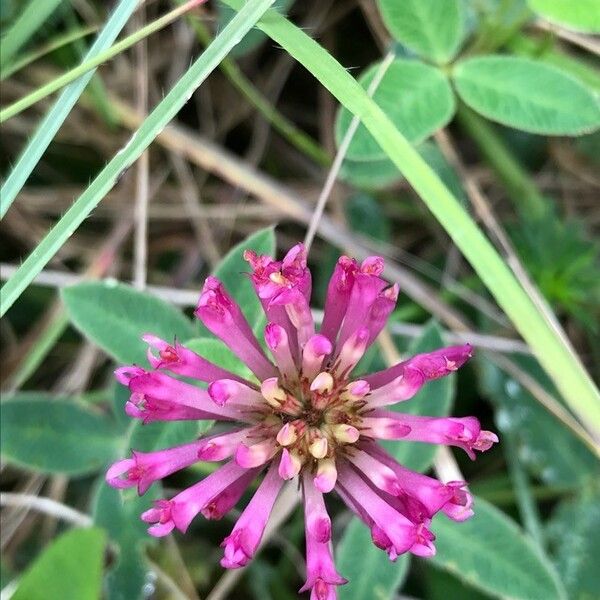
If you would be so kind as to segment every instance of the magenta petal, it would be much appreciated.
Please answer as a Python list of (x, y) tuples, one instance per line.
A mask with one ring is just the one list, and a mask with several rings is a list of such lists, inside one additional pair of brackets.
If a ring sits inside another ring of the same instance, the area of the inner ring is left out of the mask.
[(276, 464), (273, 463), (250, 502), (240, 516), (231, 533), (222, 544), (224, 548), (224, 557), (221, 562), (222, 566), (229, 568), (239, 568), (248, 563), (256, 551), (260, 542), (274, 503), (283, 484), (283, 480), (278, 476)]
[(239, 306), (226, 292), (220, 281), (213, 277), (208, 277), (203, 288), (195, 313), (207, 328), (224, 342), (252, 371), (260, 379), (276, 375), (276, 369), (267, 358)]
[(338, 260), (328, 286), (323, 319), (320, 331), (320, 333), (333, 342), (337, 339), (341, 323), (346, 312), (351, 293), (355, 275), (358, 269), (358, 265), (354, 259), (342, 255)]
[(310, 475), (306, 473), (302, 479), (304, 500), (304, 507), (307, 535), (311, 536), (317, 541), (321, 543), (328, 542), (331, 538), (331, 520), (327, 512), (324, 501), (323, 495), (315, 486)]
[(384, 370), (369, 375), (363, 378), (371, 385), (373, 390), (390, 382), (405, 373), (405, 369), (410, 368), (420, 372), (426, 380), (434, 380), (452, 373), (462, 366), (472, 355), (472, 347), (469, 343), (464, 345), (447, 347), (428, 353), (420, 354)]

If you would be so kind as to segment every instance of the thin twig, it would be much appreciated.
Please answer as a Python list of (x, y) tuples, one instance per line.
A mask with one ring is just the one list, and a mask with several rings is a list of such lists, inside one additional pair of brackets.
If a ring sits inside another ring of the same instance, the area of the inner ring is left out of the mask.
[(88, 527), (92, 525), (92, 518), (88, 515), (50, 498), (42, 497), (31, 494), (25, 494), (6, 492), (0, 493), (0, 506), (6, 506), (30, 509), (43, 513), (73, 524), (80, 527)]
[[(309, 251), (327, 202), (337, 178), (350, 145), (355, 134), (361, 122), (360, 116), (354, 116), (341, 142), (320, 194), (315, 208), (311, 218), (304, 242), (307, 252)], [(390, 50), (384, 58), (376, 72), (373, 79), (369, 85), (367, 90), (367, 94), (372, 97), (380, 84), (395, 56), (394, 52)]]
[(184, 159), (176, 154), (171, 153), (171, 161), (174, 167), (175, 173), (179, 181), (181, 188), (181, 194), (185, 209), (191, 221), (197, 240), (201, 247), (211, 268), (214, 268), (218, 263), (220, 259), (220, 252), (210, 227), (207, 222), (204, 209), (198, 189), (190, 168)]

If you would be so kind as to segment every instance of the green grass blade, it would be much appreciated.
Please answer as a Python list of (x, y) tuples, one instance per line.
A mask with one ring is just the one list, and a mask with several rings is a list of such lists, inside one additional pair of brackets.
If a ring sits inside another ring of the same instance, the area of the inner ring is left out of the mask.
[(50, 16), (63, 0), (46, 0), (42, 2), (38, 0), (31, 0), (28, 4), (22, 11), (20, 15), (1, 41), (0, 44), (0, 67), (3, 68), (10, 63), (20, 49)]
[(76, 67), (42, 86), (10, 105), (0, 110), (0, 123), (2, 123), (82, 76), (155, 32), (165, 27), (198, 4), (199, 0), (189, 0), (186, 4), (173, 10), (145, 26), (109, 48), (101, 52), (92, 58), (84, 61)]
[[(472, 266), (500, 306), (509, 317), (561, 392), (565, 400), (588, 428), (600, 432), (600, 394), (573, 350), (549, 324), (520, 285), (504, 261), (467, 212), (418, 153), (365, 91), (343, 67), (318, 43), (276, 11), (270, 10), (256, 26), (280, 45), (326, 87), (350, 112), (359, 117), (382, 148), (417, 192)], [(240, 0), (224, 0), (229, 5), (239, 10)]]
[(119, 179), (120, 174), (131, 166), (162, 130), (175, 116), (194, 92), (229, 52), (255, 24), (275, 0), (248, 0), (240, 11), (228, 24), (174, 86), (167, 96), (157, 105), (123, 149), (116, 154), (85, 191), (46, 236), (20, 267), (0, 290), (0, 315), (4, 315), (26, 288)]
[[(95, 71), (91, 71), (65, 88), (38, 127), (0, 190), (0, 219), (3, 217), (25, 183), (92, 77)], [(88, 60), (111, 46), (135, 9), (136, 4), (128, 0), (121, 0), (85, 57)]]

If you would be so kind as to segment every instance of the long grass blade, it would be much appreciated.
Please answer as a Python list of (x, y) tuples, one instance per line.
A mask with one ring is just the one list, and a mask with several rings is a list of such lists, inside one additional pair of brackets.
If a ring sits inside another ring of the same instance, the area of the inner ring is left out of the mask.
[[(501, 257), (464, 208), (379, 107), (349, 73), (318, 43), (276, 11), (272, 10), (256, 25), (299, 62), (331, 92), (346, 108), (359, 117), (382, 148), (417, 192), (439, 222), (443, 226), (525, 340), (562, 394), (565, 400), (587, 428), (600, 435), (600, 394), (571, 346), (552, 328), (520, 285)], [(241, 4), (240, 0), (224, 0), (227, 4), (238, 10)]]
[(22, 10), (18, 18), (0, 42), (0, 67), (3, 68), (10, 63), (21, 48), (51, 15), (63, 0), (45, 0), (41, 2), (38, 0), (30, 0), (26, 7)]
[[(90, 71), (65, 88), (38, 127), (0, 190), (0, 219), (4, 216), (68, 115), (92, 77), (95, 71)], [(121, 0), (97, 37), (84, 59), (88, 60), (111, 46), (135, 9), (136, 4), (130, 0)]]
[(157, 105), (123, 149), (115, 155), (85, 191), (52, 229), (3, 287), (0, 291), (0, 316), (4, 315), (26, 288), (106, 194), (117, 182), (121, 174), (131, 166), (161, 131), (175, 116), (194, 92), (229, 52), (247, 33), (275, 0), (248, 0), (240, 11), (228, 24), (191, 66), (162, 101)]

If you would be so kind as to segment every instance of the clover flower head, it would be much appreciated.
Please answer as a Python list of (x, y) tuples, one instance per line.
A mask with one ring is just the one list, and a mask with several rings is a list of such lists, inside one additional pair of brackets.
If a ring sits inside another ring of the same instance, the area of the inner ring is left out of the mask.
[[(494, 433), (482, 430), (476, 417), (427, 417), (390, 410), (391, 406), (410, 399), (429, 381), (453, 373), (472, 356), (471, 345), (454, 346), (415, 356), (384, 370), (357, 378), (352, 371), (383, 328), (398, 299), (398, 286), (390, 286), (381, 276), (385, 264), (380, 257), (370, 257), (360, 263), (343, 255), (337, 262), (328, 287), (322, 324), (317, 333), (310, 306), (311, 278), (303, 245), (298, 243), (281, 261), (247, 251), (244, 256), (251, 269), (250, 278), (268, 320), (263, 337), (270, 356), (266, 354), (239, 306), (216, 277), (207, 278), (194, 314), (246, 364), (255, 377), (248, 380), (224, 369), (178, 343), (171, 344), (147, 333), (149, 371), (133, 365), (119, 368), (115, 377), (132, 392), (125, 408), (128, 415), (143, 421), (216, 420), (224, 425), (219, 432), (176, 447), (149, 453), (136, 452), (111, 466), (105, 479), (116, 488), (136, 487), (142, 495), (153, 483), (199, 461), (226, 461), (215, 472), (169, 499), (158, 500), (142, 516), (153, 536), (165, 536), (175, 529), (184, 533), (198, 513), (209, 519), (219, 519), (235, 506), (251, 482), (265, 472), (261, 483), (223, 544), (222, 567), (237, 568), (246, 565), (257, 551), (273, 506), (285, 481), (297, 479), (304, 495), (307, 579), (301, 591), (311, 591), (311, 599), (335, 599), (337, 586), (347, 582), (334, 567), (331, 539), (331, 523), (323, 497), (333, 491), (370, 529), (373, 542), (393, 560), (405, 552), (427, 557), (436, 553), (430, 521), (438, 511), (459, 522), (473, 515), (471, 496), (464, 481), (441, 482), (400, 465), (376, 440), (406, 440), (461, 447), (473, 460), (476, 451), (485, 451), (499, 440)], [(181, 377), (209, 384), (205, 390)]]

